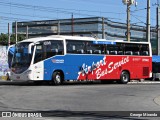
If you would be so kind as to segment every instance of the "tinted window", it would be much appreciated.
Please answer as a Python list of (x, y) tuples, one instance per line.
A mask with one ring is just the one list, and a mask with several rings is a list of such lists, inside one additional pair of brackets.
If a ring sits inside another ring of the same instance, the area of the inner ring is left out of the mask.
[(66, 42), (67, 44), (66, 48), (67, 46), (67, 53), (76, 54), (104, 54), (104, 46), (102, 45), (93, 44), (93, 41), (86, 41), (74, 40), (76, 41), (71, 40), (67, 40)]
[(128, 43), (117, 43), (114, 45), (106, 45), (106, 53), (110, 55), (137, 55), (148, 56), (149, 54), (149, 46), (148, 44), (144, 44)]
[(63, 41), (58, 40), (56, 41), (57, 40), (51, 41), (52, 40), (48, 41), (50, 40), (46, 41), (38, 42), (40, 43), (36, 45), (35, 60), (34, 64), (35, 63), (48, 58), (51, 57), (55, 56), (56, 55), (63, 55), (64, 53)]
[(84, 41), (80, 41), (76, 40), (77, 41), (70, 40), (68, 40), (66, 41), (67, 45), (66, 43), (67, 47), (66, 45), (67, 51), (67, 53), (78, 54), (84, 54), (85, 52), (85, 42)]

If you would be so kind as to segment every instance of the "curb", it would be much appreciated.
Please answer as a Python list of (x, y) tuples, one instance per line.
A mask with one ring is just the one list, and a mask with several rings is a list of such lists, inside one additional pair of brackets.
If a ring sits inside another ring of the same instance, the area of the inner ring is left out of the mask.
[(156, 83), (160, 84), (160, 81), (153, 81), (155, 82), (151, 81), (146, 81), (140, 82), (136, 81), (138, 82), (134, 81), (132, 82), (128, 82), (128, 84), (158, 84)]

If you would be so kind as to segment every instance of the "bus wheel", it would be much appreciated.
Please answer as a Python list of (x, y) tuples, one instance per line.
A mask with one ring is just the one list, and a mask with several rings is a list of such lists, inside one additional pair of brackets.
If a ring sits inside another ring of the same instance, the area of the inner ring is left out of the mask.
[(120, 79), (120, 83), (125, 84), (127, 84), (129, 82), (130, 78), (130, 76), (128, 72), (127, 71), (123, 71), (121, 74)]
[(63, 77), (61, 73), (57, 71), (53, 73), (53, 77), (52, 78), (54, 85), (61, 85), (63, 81)]

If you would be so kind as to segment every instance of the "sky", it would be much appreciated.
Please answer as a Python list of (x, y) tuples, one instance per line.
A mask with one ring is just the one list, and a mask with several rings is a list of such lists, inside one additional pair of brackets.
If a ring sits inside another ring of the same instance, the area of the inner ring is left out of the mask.
[[(45, 20), (67, 19), (71, 19), (72, 13), (74, 18), (96, 17), (104, 17), (116, 22), (119, 22), (126, 23), (127, 13), (126, 15), (126, 10), (127, 6), (122, 3), (122, 0), (0, 0), (0, 33), (7, 33), (8, 31), (8, 22), (10, 25), (10, 32), (12, 32), (11, 26), (13, 22), (17, 21), (18, 22), (26, 21)], [(146, 26), (146, 14), (147, 0), (136, 0), (137, 4), (137, 6), (133, 5), (131, 5), (131, 24), (141, 25), (142, 26)], [(151, 8), (151, 26), (156, 26), (156, 15), (157, 1), (159, 0), (150, 0)]]

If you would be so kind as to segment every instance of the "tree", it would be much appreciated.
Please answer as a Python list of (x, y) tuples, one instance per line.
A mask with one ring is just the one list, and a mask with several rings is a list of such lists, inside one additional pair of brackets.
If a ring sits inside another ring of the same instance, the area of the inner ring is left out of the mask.
[[(8, 34), (1, 33), (0, 36), (0, 44), (4, 45), (8, 45)], [(17, 41), (21, 41), (25, 39), (25, 35), (18, 34), (17, 37)], [(15, 44), (15, 34), (13, 34), (10, 36), (10, 40), (11, 44)]]
[(8, 38), (9, 37), (5, 34), (1, 33), (0, 38), (0, 42), (1, 44), (5, 44), (5, 43)]

